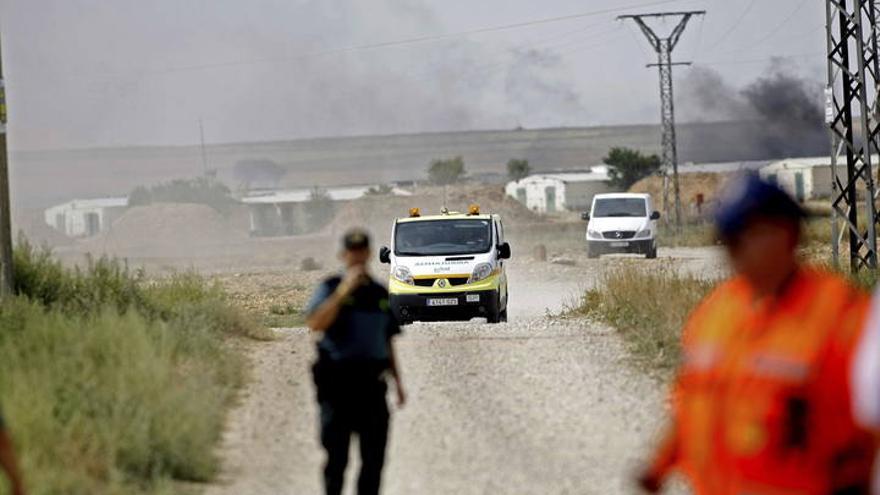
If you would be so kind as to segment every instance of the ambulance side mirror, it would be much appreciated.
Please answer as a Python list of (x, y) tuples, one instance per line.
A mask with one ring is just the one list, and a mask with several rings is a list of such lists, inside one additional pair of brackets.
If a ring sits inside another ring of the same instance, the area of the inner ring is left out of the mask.
[(657, 220), (661, 218), (661, 216), (660, 212), (656, 211), (655, 211), (650, 215), (650, 219), (653, 220)]
[(584, 221), (588, 221), (590, 220), (590, 216), (589, 212), (582, 212), (581, 215), (581, 219)]
[(509, 259), (511, 256), (511, 248), (508, 242), (504, 242), (498, 246), (498, 257), (501, 259)]
[(390, 256), (391, 252), (389, 248), (386, 246), (382, 246), (379, 251), (379, 261), (384, 264), (386, 264), (390, 263)]

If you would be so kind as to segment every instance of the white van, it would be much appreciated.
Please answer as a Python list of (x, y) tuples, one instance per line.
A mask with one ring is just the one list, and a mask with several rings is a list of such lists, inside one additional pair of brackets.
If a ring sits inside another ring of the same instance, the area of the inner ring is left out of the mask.
[(391, 247), (381, 247), (379, 257), (381, 262), (390, 264), (389, 292), (391, 309), (400, 322), (405, 323), (421, 320), (439, 321), (466, 320), (476, 317), (485, 317), (490, 324), (507, 321), (508, 289), (505, 261), (511, 256), (510, 245), (505, 241), (503, 226), (499, 215), (481, 214), (477, 205), (472, 205), (467, 213), (443, 211), (440, 215), (422, 216), (417, 208), (411, 209), (409, 217), (395, 219), (391, 237)]
[(615, 194), (598, 194), (593, 199), (591, 211), (583, 214), (582, 218), (588, 222), (586, 236), (588, 257), (595, 258), (603, 254), (620, 253), (631, 253), (644, 254), (646, 258), (652, 259), (657, 257), (657, 221), (660, 217), (660, 213), (654, 210), (650, 194), (617, 193)]

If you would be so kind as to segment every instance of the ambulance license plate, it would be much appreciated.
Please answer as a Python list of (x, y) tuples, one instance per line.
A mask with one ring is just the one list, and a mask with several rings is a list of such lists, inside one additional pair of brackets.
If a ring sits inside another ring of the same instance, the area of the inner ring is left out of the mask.
[(629, 246), (629, 242), (613, 242), (609, 244), (611, 245), (609, 246), (616, 248), (628, 247)]
[(457, 298), (432, 298), (427, 300), (427, 306), (457, 306), (459, 302)]

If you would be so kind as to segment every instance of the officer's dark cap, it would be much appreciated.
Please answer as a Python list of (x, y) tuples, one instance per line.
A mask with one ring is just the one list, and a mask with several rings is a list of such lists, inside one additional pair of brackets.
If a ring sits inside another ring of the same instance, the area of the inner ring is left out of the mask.
[(715, 214), (716, 229), (721, 240), (726, 241), (734, 239), (755, 219), (766, 218), (788, 220), (797, 226), (807, 215), (803, 208), (787, 193), (777, 185), (761, 179), (757, 174), (750, 174), (735, 180), (724, 190)]
[(366, 249), (370, 248), (370, 238), (368, 233), (361, 229), (352, 229), (345, 233), (342, 239), (342, 246), (345, 251), (354, 251)]

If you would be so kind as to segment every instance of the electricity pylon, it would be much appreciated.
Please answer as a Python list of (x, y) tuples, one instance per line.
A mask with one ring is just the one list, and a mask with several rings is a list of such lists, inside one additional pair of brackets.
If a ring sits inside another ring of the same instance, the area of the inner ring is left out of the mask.
[[(873, 155), (878, 151), (878, 135), (880, 128), (877, 111), (880, 64), (877, 47), (877, 13), (875, 0), (826, 0), (828, 83), (826, 90), (826, 120), (831, 136), (832, 200), (833, 211), (832, 232), (832, 246), (835, 264), (840, 261), (840, 244), (846, 233), (849, 242), (850, 268), (854, 273), (864, 268), (877, 270), (877, 199), (873, 174)], [(845, 229), (842, 233), (839, 226), (842, 220)], [(840, 169), (845, 164), (845, 177)]]
[[(690, 65), (690, 63), (672, 63), (672, 53), (691, 18), (696, 15), (704, 15), (705, 11), (655, 13), (618, 16), (619, 20), (632, 19), (639, 27), (645, 35), (658, 56), (658, 62), (654, 64), (649, 64), (648, 67), (658, 67), (660, 80), (662, 138), (662, 163), (664, 171), (664, 208), (668, 217), (669, 209), (668, 186), (668, 172), (672, 169), (674, 196), (675, 218), (676, 227), (680, 230), (682, 223), (682, 209), (679, 184), (676, 136), (674, 110), (674, 100), (672, 70), (673, 66), (680, 65)], [(667, 37), (658, 36), (654, 30), (644, 21), (648, 18), (664, 18), (667, 17), (680, 17), (679, 22)]]

